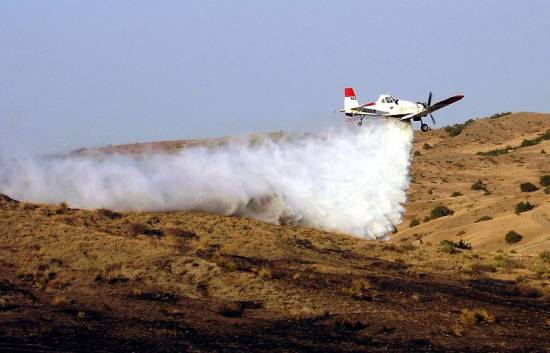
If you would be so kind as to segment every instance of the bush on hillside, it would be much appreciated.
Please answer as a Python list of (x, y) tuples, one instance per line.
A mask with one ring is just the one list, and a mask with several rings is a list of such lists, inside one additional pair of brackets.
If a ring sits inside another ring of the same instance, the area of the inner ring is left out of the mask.
[(504, 112), (500, 113), (497, 113), (490, 116), (489, 119), (494, 119), (509, 115), (512, 113), (510, 112)]
[(441, 205), (439, 206), (437, 206), (431, 210), (430, 214), (430, 218), (431, 220), (449, 215), (451, 215), (455, 212), (454, 211), (445, 206)]
[(545, 175), (541, 176), (539, 181), (541, 186), (550, 186), (550, 175)]
[(536, 145), (540, 143), (541, 139), (539, 138), (535, 138), (533, 139), (524, 139), (520, 145), (520, 147), (528, 147)]
[(451, 240), (442, 240), (439, 245), (440, 245), (440, 251), (447, 253), (453, 254), (458, 252), (457, 248), (458, 249), (463, 250), (471, 250), (471, 244), (465, 242), (461, 239), (457, 242), (455, 242)]
[(471, 185), (471, 189), (476, 191), (480, 190), (485, 192), (486, 196), (488, 194), (490, 194), (490, 192), (487, 187), (487, 185), (481, 180), (479, 180), (477, 181)]
[(509, 153), (509, 151), (511, 151), (515, 150), (515, 147), (508, 145), (507, 146), (503, 148), (499, 148), (487, 151), (480, 151), (476, 153), (477, 155), (488, 156), (496, 156)]
[(515, 209), (517, 214), (528, 211), (532, 210), (535, 206), (531, 204), (527, 201), (528, 202), (520, 202), (516, 205)]
[(420, 225), (420, 220), (416, 218), (412, 219), (409, 225), (411, 228), (416, 226)]
[(444, 127), (444, 130), (448, 133), (450, 137), (458, 136), (463, 130), (463, 129), (474, 121), (474, 119), (470, 119), (461, 124), (456, 124)]
[(520, 184), (520, 190), (523, 192), (533, 192), (538, 190), (538, 188), (533, 184), (529, 182), (525, 182)]
[(452, 193), (451, 196), (452, 197), (456, 197), (463, 196), (463, 194), (461, 193), (462, 192), (456, 191)]
[(493, 218), (489, 216), (483, 216), (481, 217), (474, 222), (475, 223), (483, 222), (485, 221), (492, 220)]
[(505, 241), (509, 244), (517, 243), (523, 239), (523, 236), (516, 232), (512, 230), (513, 231), (509, 231), (505, 236)]

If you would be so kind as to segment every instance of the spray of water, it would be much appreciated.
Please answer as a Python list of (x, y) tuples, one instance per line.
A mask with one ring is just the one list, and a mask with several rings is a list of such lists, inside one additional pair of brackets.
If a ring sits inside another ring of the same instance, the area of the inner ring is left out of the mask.
[(137, 156), (115, 155), (57, 158), (0, 158), (0, 191), (21, 200), (49, 203), (66, 202), (69, 206), (88, 209), (104, 207), (119, 210), (197, 210), (228, 215), (240, 215), (274, 223), (303, 224), (327, 230), (341, 231), (365, 238), (376, 238), (384, 236), (400, 221), (409, 181), (408, 172), (412, 139), (412, 130), (391, 121), (371, 121), (361, 127), (345, 128), (314, 135), (281, 139), (277, 141), (268, 139), (253, 144), (234, 142), (218, 148), (195, 147), (182, 150), (176, 154), (149, 154)]

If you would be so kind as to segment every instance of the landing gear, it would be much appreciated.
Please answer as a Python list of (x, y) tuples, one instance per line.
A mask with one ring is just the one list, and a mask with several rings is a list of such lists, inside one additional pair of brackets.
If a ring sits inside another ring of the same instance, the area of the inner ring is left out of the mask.
[(363, 119), (362, 117), (358, 123), (358, 126), (362, 126)]
[(423, 132), (427, 132), (429, 130), (429, 126), (427, 124), (423, 123), (421, 123), (421, 131)]

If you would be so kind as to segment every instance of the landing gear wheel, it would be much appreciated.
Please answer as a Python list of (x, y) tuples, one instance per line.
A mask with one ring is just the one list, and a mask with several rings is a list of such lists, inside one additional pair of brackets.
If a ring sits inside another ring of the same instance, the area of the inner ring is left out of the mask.
[(358, 122), (358, 126), (362, 126), (362, 119)]
[(421, 131), (424, 132), (428, 131), (429, 130), (429, 126), (427, 124), (423, 123), (421, 125)]

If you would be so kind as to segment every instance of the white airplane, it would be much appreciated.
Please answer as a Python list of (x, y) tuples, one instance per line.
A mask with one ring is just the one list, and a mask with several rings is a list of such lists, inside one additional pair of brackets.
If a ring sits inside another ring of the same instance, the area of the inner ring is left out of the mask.
[(429, 130), (429, 126), (422, 121), (422, 118), (429, 115), (435, 125), (435, 120), (431, 112), (433, 112), (458, 101), (464, 97), (463, 95), (457, 95), (431, 105), (432, 95), (432, 91), (429, 94), (427, 103), (417, 102), (416, 103), (408, 101), (396, 99), (389, 95), (380, 95), (377, 101), (364, 104), (359, 104), (353, 88), (348, 87), (344, 89), (345, 96), (344, 101), (344, 108), (336, 112), (344, 112), (348, 121), (358, 121), (358, 125), (362, 125), (362, 121), (366, 116), (375, 117), (383, 117), (394, 118), (409, 122), (416, 121), (421, 121), (421, 130), (424, 132)]

